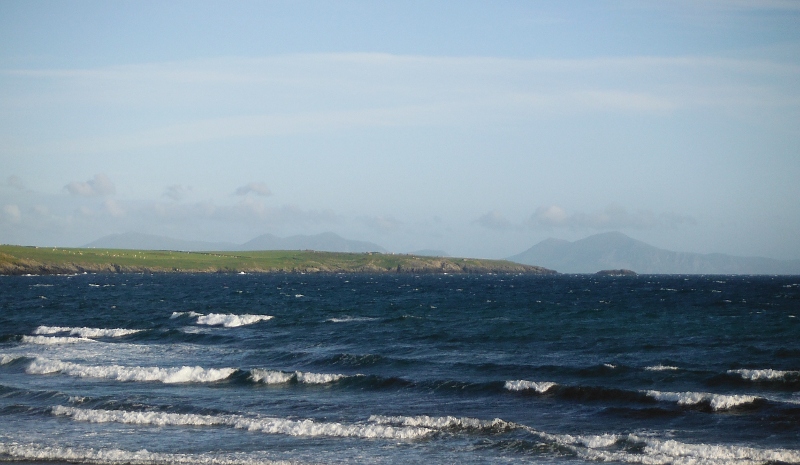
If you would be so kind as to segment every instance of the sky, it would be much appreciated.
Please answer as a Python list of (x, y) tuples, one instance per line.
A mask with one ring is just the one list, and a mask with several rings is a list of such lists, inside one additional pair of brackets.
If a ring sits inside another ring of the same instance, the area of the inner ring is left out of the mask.
[(432, 248), (456, 256), (504, 259), (550, 237), (572, 240), (615, 230), (659, 247), (677, 251), (800, 259), (800, 0), (478, 1), (74, 1), (0, 1), (0, 244), (81, 246), (109, 234), (133, 232), (190, 240), (242, 243), (266, 232), (280, 236), (334, 232), (348, 239), (371, 241), (397, 254)]

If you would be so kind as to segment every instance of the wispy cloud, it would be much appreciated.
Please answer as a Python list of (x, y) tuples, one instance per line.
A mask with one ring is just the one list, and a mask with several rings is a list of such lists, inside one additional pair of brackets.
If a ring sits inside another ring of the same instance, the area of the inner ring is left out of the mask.
[(565, 228), (581, 230), (596, 229), (672, 229), (682, 225), (696, 224), (696, 220), (690, 216), (672, 213), (665, 213), (657, 214), (648, 210), (642, 210), (631, 212), (620, 206), (610, 206), (602, 211), (589, 213), (579, 212), (569, 212), (558, 206), (553, 206), (540, 207), (532, 214), (527, 223), (530, 227), (537, 229), (544, 229)]
[(71, 182), (64, 187), (71, 195), (87, 197), (102, 196), (107, 196), (115, 193), (115, 187), (109, 177), (104, 174), (96, 174), (93, 178), (85, 182), (79, 182), (75, 181)]
[(517, 229), (520, 226), (515, 225), (497, 210), (493, 210), (479, 217), (474, 222), (488, 229), (501, 230)]
[(252, 194), (267, 197), (273, 194), (267, 186), (267, 185), (261, 182), (251, 182), (236, 189), (235, 194), (241, 196)]
[(165, 192), (161, 195), (176, 201), (179, 201), (184, 199), (188, 193), (192, 191), (191, 187), (175, 184), (176, 185), (171, 185), (165, 188)]

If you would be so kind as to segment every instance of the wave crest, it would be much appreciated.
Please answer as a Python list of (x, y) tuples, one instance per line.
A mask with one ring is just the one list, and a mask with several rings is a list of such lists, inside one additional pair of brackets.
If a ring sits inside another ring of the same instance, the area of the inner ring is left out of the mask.
[(237, 370), (233, 368), (203, 368), (198, 366), (192, 367), (187, 366), (166, 368), (156, 367), (129, 367), (114, 365), (91, 366), (57, 360), (52, 360), (36, 357), (25, 371), (30, 374), (48, 374), (58, 372), (72, 376), (81, 377), (110, 379), (120, 381), (157, 381), (165, 383), (213, 382), (228, 378)]
[(113, 337), (119, 337), (141, 332), (141, 329), (130, 329), (114, 328), (110, 329), (100, 328), (78, 327), (40, 326), (33, 331), (33, 335), (46, 335), (62, 333), (68, 333), (72, 336), (78, 336), (84, 338)]
[(206, 325), (216, 326), (220, 325), (226, 327), (236, 327), (253, 324), (262, 321), (272, 320), (273, 316), (267, 315), (261, 315), (245, 314), (241, 315), (229, 314), (222, 314), (212, 313), (207, 315), (198, 316), (196, 323)]
[(727, 395), (697, 392), (665, 392), (649, 390), (646, 395), (659, 401), (670, 401), (677, 402), (678, 405), (696, 405), (702, 403), (709, 403), (713, 410), (723, 410), (733, 408), (742, 405), (752, 403), (761, 398), (750, 395)]
[(253, 369), (250, 373), (250, 377), (253, 381), (268, 384), (281, 384), (294, 381), (299, 383), (312, 384), (324, 384), (337, 381), (348, 376), (341, 374), (326, 374), (303, 372), (298, 371), (290, 373), (275, 370)]
[(522, 391), (533, 390), (539, 393), (544, 393), (559, 384), (552, 382), (540, 382), (521, 380), (517, 380), (515, 381), (506, 381), (504, 386), (506, 390), (515, 391)]
[(115, 410), (80, 409), (72, 407), (57, 406), (51, 411), (55, 415), (71, 416), (74, 420), (96, 423), (118, 423), (163, 426), (225, 426), (264, 433), (314, 437), (315, 436), (371, 438), (392, 439), (413, 439), (425, 436), (431, 433), (430, 428), (387, 426), (381, 423), (363, 424), (322, 423), (307, 419), (303, 420), (292, 420), (280, 418), (258, 417), (248, 417), (240, 415), (218, 415), (184, 414), (160, 412), (146, 412)]

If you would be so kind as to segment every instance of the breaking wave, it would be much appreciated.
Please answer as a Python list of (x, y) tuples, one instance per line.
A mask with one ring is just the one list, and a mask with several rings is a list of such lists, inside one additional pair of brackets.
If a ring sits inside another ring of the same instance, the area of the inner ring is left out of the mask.
[(156, 367), (142, 367), (138, 366), (130, 367), (115, 365), (109, 365), (93, 366), (36, 357), (30, 364), (26, 370), (27, 374), (39, 374), (62, 373), (70, 376), (109, 379), (120, 381), (158, 381), (164, 383), (214, 382), (225, 379), (232, 375), (238, 369), (230, 368), (203, 368), (198, 366), (192, 367), (187, 366), (166, 368)]
[(181, 454), (150, 452), (145, 449), (134, 451), (119, 449), (101, 449), (70, 447), (48, 446), (37, 444), (0, 443), (0, 454), (13, 460), (36, 461), (50, 461), (75, 463), (124, 465), (170, 465), (174, 464), (199, 465), (287, 465), (292, 462), (268, 460), (255, 454)]
[(273, 316), (265, 315), (258, 315), (246, 314), (242, 315), (226, 314), (219, 314), (211, 313), (197, 318), (197, 324), (212, 325), (221, 325), (225, 327), (236, 327), (253, 324), (262, 321), (272, 320)]
[(298, 371), (292, 372), (284, 372), (275, 370), (253, 369), (250, 372), (250, 377), (253, 381), (266, 384), (280, 384), (294, 382), (309, 384), (324, 384), (337, 381), (348, 376), (341, 374), (326, 374), (303, 372)]
[(680, 368), (673, 366), (668, 366), (662, 365), (658, 365), (645, 367), (644, 370), (649, 371), (676, 371), (680, 369)]
[(71, 344), (89, 342), (93, 343), (98, 341), (83, 337), (69, 337), (47, 336), (22, 336), (21, 342), (31, 344), (48, 345)]
[(750, 404), (762, 398), (750, 395), (727, 395), (697, 392), (665, 392), (649, 390), (646, 395), (659, 401), (671, 401), (683, 406), (689, 406), (708, 403), (713, 410), (724, 410), (736, 407), (741, 405)]
[(399, 427), (386, 425), (372, 420), (364, 424), (346, 424), (331, 422), (316, 422), (310, 419), (298, 420), (264, 417), (250, 417), (239, 415), (212, 415), (110, 410), (79, 409), (73, 407), (57, 406), (52, 409), (53, 414), (68, 416), (75, 420), (96, 423), (118, 423), (163, 426), (225, 426), (264, 433), (311, 437), (318, 436), (393, 439), (412, 439), (428, 436), (432, 429), (422, 427), (408, 426)]
[(739, 369), (735, 370), (728, 370), (728, 374), (739, 374), (743, 379), (752, 381), (767, 380), (771, 381), (780, 380), (785, 380), (791, 377), (800, 377), (800, 371), (785, 371), (769, 369)]
[(538, 382), (522, 380), (517, 380), (515, 381), (506, 381), (504, 386), (506, 390), (515, 391), (522, 391), (533, 390), (539, 393), (544, 393), (559, 384), (552, 382)]
[(144, 331), (140, 329), (126, 329), (116, 328), (110, 329), (100, 328), (78, 327), (41, 326), (39, 326), (32, 333), (36, 335), (46, 335), (62, 333), (68, 333), (72, 336), (78, 336), (82, 338), (117, 337), (133, 334)]
[(490, 420), (483, 420), (474, 418), (446, 416), (442, 417), (420, 416), (387, 416), (373, 415), (368, 420), (373, 423), (417, 427), (429, 429), (446, 430), (485, 431), (486, 432), (502, 432), (519, 428), (522, 426), (497, 418)]

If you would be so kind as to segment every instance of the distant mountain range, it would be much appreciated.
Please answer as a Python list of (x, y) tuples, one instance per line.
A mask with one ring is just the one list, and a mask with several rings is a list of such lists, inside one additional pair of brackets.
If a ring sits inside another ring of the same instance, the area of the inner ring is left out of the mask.
[(740, 257), (722, 254), (702, 254), (677, 252), (661, 249), (631, 238), (619, 232), (609, 232), (590, 236), (584, 239), (573, 242), (555, 239), (547, 239), (535, 245), (526, 251), (507, 259), (522, 264), (533, 264), (556, 270), (563, 273), (591, 273), (608, 269), (629, 269), (641, 274), (800, 274), (800, 260), (785, 261), (758, 257)]
[(84, 247), (95, 248), (157, 250), (192, 251), (230, 251), (239, 250), (243, 251), (260, 250), (311, 250), (331, 252), (387, 252), (384, 248), (371, 242), (350, 240), (341, 237), (334, 233), (328, 232), (315, 235), (297, 235), (285, 238), (281, 238), (270, 234), (261, 235), (243, 244), (238, 244), (223, 242), (188, 241), (161, 236), (136, 233), (128, 233), (109, 235), (88, 244)]

